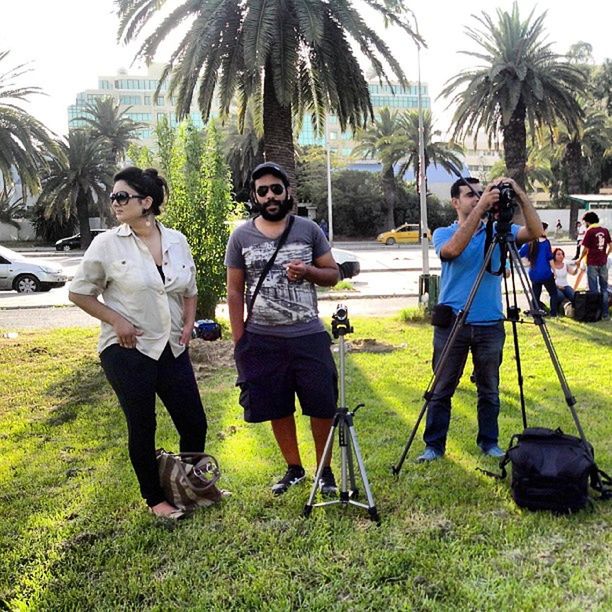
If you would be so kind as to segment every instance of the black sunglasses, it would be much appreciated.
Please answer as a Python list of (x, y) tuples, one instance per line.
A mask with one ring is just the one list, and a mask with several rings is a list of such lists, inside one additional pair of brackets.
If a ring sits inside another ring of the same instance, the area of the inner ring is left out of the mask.
[(120, 204), (124, 204), (128, 202), (131, 198), (142, 199), (148, 196), (136, 195), (132, 195), (124, 191), (120, 191), (118, 192), (110, 194), (110, 202), (116, 202)]
[(274, 195), (280, 195), (284, 192), (285, 188), (282, 184), (273, 184), (269, 186), (264, 185), (260, 186), (256, 189), (256, 192), (259, 197), (265, 197), (270, 189)]

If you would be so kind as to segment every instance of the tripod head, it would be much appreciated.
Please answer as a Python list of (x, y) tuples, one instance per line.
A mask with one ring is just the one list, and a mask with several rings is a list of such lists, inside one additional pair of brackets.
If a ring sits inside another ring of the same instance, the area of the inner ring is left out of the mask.
[(335, 311), (332, 315), (332, 319), (331, 328), (333, 337), (337, 339), (339, 336), (343, 336), (354, 331), (350, 323), (348, 316), (348, 309), (346, 305), (338, 304)]

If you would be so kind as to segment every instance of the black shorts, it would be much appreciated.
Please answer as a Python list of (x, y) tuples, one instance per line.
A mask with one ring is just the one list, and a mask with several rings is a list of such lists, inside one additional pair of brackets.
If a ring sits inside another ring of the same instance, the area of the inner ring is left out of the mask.
[(244, 408), (244, 417), (246, 422), (261, 422), (285, 417), (295, 413), (295, 396), (297, 395), (304, 415), (321, 418), (334, 418), (338, 396), (338, 380), (336, 367), (330, 350), (331, 340), (329, 335), (325, 332), (290, 338), (245, 333), (235, 347), (234, 355), (238, 372), (237, 386), (241, 389), (239, 404)]

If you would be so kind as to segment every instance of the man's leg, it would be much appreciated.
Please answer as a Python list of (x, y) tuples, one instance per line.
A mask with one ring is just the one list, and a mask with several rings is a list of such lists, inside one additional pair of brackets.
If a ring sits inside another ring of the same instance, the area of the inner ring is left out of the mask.
[(598, 272), (596, 266), (587, 265), (587, 274), (588, 290), (591, 292), (599, 292), (598, 281)]
[(272, 429), (278, 445), (287, 464), (291, 466), (301, 466), (302, 464), (297, 441), (296, 426), (294, 415), (292, 414), (286, 417), (271, 420)]
[[(428, 406), (425, 431), (423, 438), (427, 447), (434, 450), (437, 454), (442, 455), (445, 451), (447, 433), (450, 423), (451, 399), (460, 380), (469, 350), (469, 344), (470, 326), (463, 326), (457, 335), (443, 369), (439, 372), (438, 379), (433, 395)], [(452, 327), (444, 328), (434, 327), (434, 345), (433, 368), (436, 369), (451, 331)]]
[[(317, 465), (320, 465), (321, 460), (326, 443), (333, 423), (333, 419), (311, 417), (311, 427), (313, 438), (315, 445)], [(325, 462), (324, 466), (330, 466), (331, 454), (330, 455)]]
[(477, 443), (484, 452), (498, 445), (498, 418), (500, 406), (499, 395), (499, 370), (503, 353), (505, 334), (503, 323), (500, 322), (494, 325), (484, 326), (473, 326), (472, 348), (475, 370), (478, 399), (477, 411), (478, 417), (478, 430)]
[(603, 265), (598, 267), (598, 272), (599, 284), (600, 290), (602, 294), (602, 318), (605, 320), (609, 319), (608, 298), (608, 269), (607, 265)]

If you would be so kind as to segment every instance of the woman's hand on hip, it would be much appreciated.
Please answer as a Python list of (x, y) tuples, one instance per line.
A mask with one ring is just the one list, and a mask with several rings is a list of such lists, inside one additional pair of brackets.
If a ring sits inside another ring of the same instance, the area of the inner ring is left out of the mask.
[(136, 347), (136, 337), (140, 336), (144, 333), (123, 317), (119, 317), (116, 322), (113, 323), (113, 328), (118, 338), (121, 347), (131, 349)]

